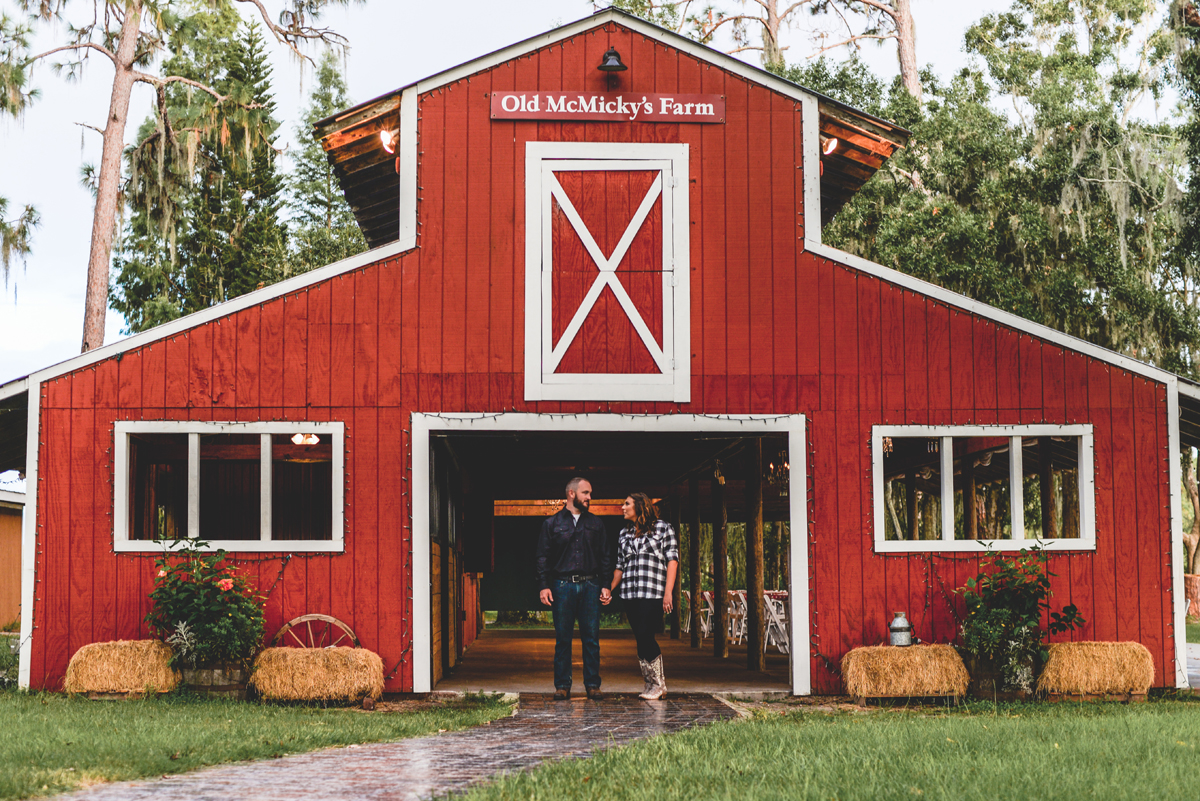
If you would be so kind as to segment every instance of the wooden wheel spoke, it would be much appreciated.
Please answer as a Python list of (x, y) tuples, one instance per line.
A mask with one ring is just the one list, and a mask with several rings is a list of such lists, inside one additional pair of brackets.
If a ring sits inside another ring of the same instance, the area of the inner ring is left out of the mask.
[(286, 633), (291, 636), (300, 647), (305, 647), (304, 643), (296, 633), (293, 628), (286, 629)]
[(335, 647), (348, 636), (345, 632), (342, 632), (339, 637), (335, 641), (331, 643), (329, 647)]
[(311, 620), (306, 623), (308, 634), (308, 647), (315, 647), (312, 625)]

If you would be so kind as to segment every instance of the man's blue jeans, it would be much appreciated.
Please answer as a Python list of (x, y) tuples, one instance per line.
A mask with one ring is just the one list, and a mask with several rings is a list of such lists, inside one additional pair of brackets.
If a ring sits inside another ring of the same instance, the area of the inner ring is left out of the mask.
[(554, 685), (556, 689), (570, 689), (572, 685), (572, 643), (575, 621), (578, 620), (582, 647), (584, 685), (588, 688), (599, 688), (601, 684), (599, 669), (599, 641), (600, 587), (596, 580), (576, 582), (559, 579), (551, 579), (550, 588), (553, 596), (552, 607), (556, 638), (554, 665)]

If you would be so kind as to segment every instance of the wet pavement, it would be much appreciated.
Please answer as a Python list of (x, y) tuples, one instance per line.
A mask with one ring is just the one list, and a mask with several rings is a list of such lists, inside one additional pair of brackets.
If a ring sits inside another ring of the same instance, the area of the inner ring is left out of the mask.
[(64, 796), (77, 799), (136, 800), (251, 799), (424, 799), (458, 792), (501, 773), (527, 770), (547, 760), (588, 757), (591, 753), (653, 736), (736, 717), (735, 710), (711, 696), (702, 694), (669, 696), (666, 701), (644, 702), (634, 696), (610, 696), (598, 703), (579, 698), (557, 703), (545, 695), (521, 694), (517, 714), (472, 729), (395, 742), (330, 749), (271, 760), (220, 766), (166, 778), (98, 786)]

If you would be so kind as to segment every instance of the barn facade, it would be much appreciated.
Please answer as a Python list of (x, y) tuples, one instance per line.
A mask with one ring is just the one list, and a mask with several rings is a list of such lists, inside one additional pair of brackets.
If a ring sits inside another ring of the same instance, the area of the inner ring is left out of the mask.
[[(952, 593), (977, 571), (986, 549), (1048, 548), (1055, 604), (1075, 603), (1088, 622), (1075, 639), (1141, 641), (1154, 656), (1157, 687), (1186, 686), (1180, 482), (1181, 417), (1200, 416), (1200, 390), (1172, 375), (821, 244), (821, 227), (908, 137), (903, 130), (615, 10), (607, 10), (345, 111), (317, 129), (373, 250), (146, 332), (0, 387), (2, 468), (27, 473), (22, 562), (21, 684), (58, 689), (71, 653), (88, 642), (143, 637), (159, 537), (196, 537), (228, 550), (266, 596), (267, 634), (303, 613), (334, 615), (384, 658), (388, 691), (430, 691), (480, 632), (481, 587), (506, 580), (498, 508), (517, 499), (554, 498), (571, 474), (588, 474), (602, 499), (647, 489), (676, 509), (707, 509), (720, 483), (732, 520), (788, 522), (789, 686), (797, 694), (840, 691), (835, 666), (851, 647), (880, 642), (893, 610), (906, 609), (921, 640), (953, 641), (962, 604)], [(613, 50), (626, 70), (598, 71)]]

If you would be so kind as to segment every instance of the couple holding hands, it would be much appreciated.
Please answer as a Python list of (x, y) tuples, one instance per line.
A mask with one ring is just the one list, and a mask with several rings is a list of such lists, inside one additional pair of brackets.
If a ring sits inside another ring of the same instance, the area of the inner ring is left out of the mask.
[(599, 669), (599, 608), (612, 602), (613, 593), (618, 591), (637, 644), (637, 654), (646, 689), (639, 697), (658, 701), (667, 695), (661, 651), (654, 638), (664, 614), (673, 610), (673, 588), (677, 578), (679, 554), (678, 541), (672, 526), (659, 519), (653, 501), (642, 492), (627, 496), (621, 508), (626, 524), (620, 534), (614, 569), (603, 521), (589, 512), (592, 490), (589, 480), (574, 477), (567, 485), (565, 508), (544, 520), (536, 549), (536, 567), (542, 604), (552, 607), (556, 637), (554, 664), (555, 700), (568, 700), (572, 683), (572, 643), (575, 620), (579, 620), (585, 690), (589, 699), (602, 699)]

